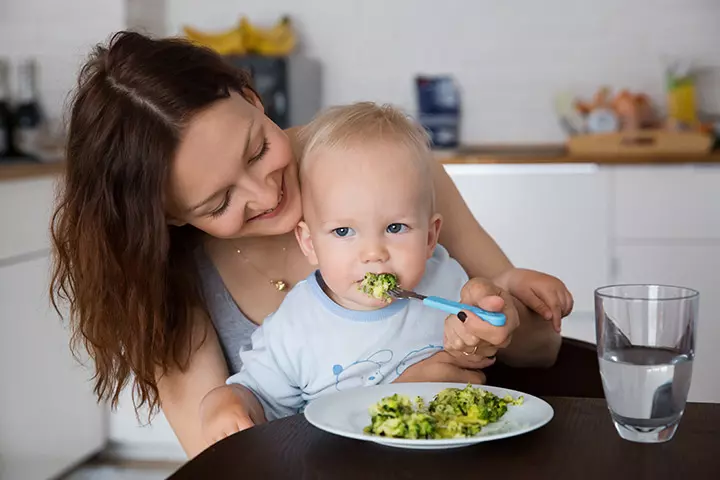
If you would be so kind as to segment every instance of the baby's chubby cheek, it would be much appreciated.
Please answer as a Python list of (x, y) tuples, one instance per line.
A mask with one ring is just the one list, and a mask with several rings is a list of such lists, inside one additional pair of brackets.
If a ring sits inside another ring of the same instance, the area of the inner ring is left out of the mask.
[(424, 274), (425, 266), (424, 261), (423, 264), (417, 268), (407, 268), (396, 273), (398, 277), (399, 286), (403, 289), (408, 290), (414, 290), (421, 281)]

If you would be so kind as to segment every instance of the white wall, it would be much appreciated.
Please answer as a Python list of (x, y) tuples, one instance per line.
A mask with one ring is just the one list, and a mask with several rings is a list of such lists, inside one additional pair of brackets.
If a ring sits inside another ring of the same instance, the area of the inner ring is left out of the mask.
[(463, 134), (465, 143), (558, 141), (564, 138), (552, 115), (552, 95), (556, 90), (571, 87), (590, 94), (601, 83), (646, 90), (658, 96), (663, 92), (661, 55), (686, 55), (706, 65), (720, 65), (720, 3), (716, 0), (442, 0), (285, 0), (201, 2), (190, 0), (168, 0), (168, 32), (177, 34), (185, 23), (206, 29), (227, 29), (240, 14), (247, 14), (253, 21), (271, 23), (281, 14), (289, 13), (296, 22), (306, 52), (324, 62), (325, 104), (345, 103), (361, 99), (393, 102), (411, 110), (414, 105), (413, 77), (417, 73), (455, 73), (464, 91), (463, 99), (465, 111)]
[[(79, 67), (93, 45), (106, 40), (112, 32), (122, 29), (125, 24), (125, 0), (80, 0), (64, 1), (42, 0), (0, 0), (0, 57), (8, 57), (12, 61), (31, 56), (38, 60), (40, 72), (40, 88), (43, 104), (49, 116), (56, 118), (60, 116), (68, 93), (75, 84)], [(15, 81), (16, 73), (10, 77)]]
[(0, 5), (0, 56), (16, 59), (33, 54), (40, 60), (42, 97), (50, 116), (59, 117), (68, 91), (74, 84), (78, 67), (92, 45), (105, 40), (113, 32), (130, 25), (141, 26), (154, 33), (178, 33), (185, 22), (207, 29), (227, 28), (243, 12), (254, 21), (270, 23), (286, 12), (296, 21), (306, 52), (324, 63), (326, 105), (365, 99), (394, 102), (410, 110), (414, 107), (413, 77), (417, 72), (455, 74), (464, 90), (464, 140), (469, 143), (559, 141), (563, 134), (554, 121), (551, 97), (556, 90), (570, 88), (589, 94), (601, 83), (647, 90), (662, 99), (662, 55), (687, 55), (704, 65), (720, 66), (720, 29), (720, 2), (713, 0), (548, 0), (541, 2), (533, 0), (446, 0), (442, 2), (426, 0), (286, 0), (201, 2), (190, 0), (76, 0), (66, 2), (47, 0), (1, 0)]

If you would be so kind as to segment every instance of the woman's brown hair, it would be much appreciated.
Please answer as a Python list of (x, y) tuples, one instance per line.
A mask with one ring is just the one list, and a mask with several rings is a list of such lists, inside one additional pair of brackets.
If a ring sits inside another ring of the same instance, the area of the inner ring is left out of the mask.
[(95, 364), (94, 389), (100, 399), (107, 399), (116, 407), (120, 393), (133, 375), (133, 397), (136, 409), (146, 404), (151, 415), (159, 407), (157, 375), (173, 368), (186, 369), (195, 340), (191, 336), (195, 311), (205, 309), (197, 281), (192, 254), (194, 236), (191, 227), (168, 227), (166, 197), (168, 173), (184, 129), (193, 115), (236, 91), (247, 98), (254, 94), (247, 76), (214, 53), (179, 39), (152, 39), (134, 32), (115, 33), (107, 46), (97, 46), (80, 72), (78, 85), (70, 107), (65, 179), (51, 224), (54, 261), (51, 291), (52, 303), (62, 316), (64, 302), (68, 302), (73, 350), (84, 347)]

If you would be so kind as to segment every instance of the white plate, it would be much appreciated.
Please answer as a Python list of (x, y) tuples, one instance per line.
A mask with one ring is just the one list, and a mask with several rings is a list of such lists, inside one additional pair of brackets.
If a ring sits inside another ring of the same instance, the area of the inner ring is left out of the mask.
[(515, 398), (524, 396), (523, 406), (509, 406), (506, 414), (497, 422), (484, 427), (478, 435), (471, 437), (444, 439), (396, 439), (365, 434), (362, 429), (370, 423), (369, 407), (385, 397), (397, 393), (413, 398), (420, 395), (427, 403), (440, 391), (448, 387), (464, 388), (466, 384), (438, 383), (397, 383), (355, 389), (331, 394), (320, 398), (310, 403), (305, 410), (305, 416), (310, 423), (318, 428), (333, 434), (395, 447), (418, 449), (438, 449), (455, 448), (520, 435), (542, 427), (553, 418), (553, 409), (548, 403), (536, 397), (513, 390), (481, 385), (475, 386), (502, 397), (509, 394)]

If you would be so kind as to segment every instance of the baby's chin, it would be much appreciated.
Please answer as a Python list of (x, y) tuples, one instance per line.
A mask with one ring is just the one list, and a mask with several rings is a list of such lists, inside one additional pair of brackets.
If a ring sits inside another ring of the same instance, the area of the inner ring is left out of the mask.
[(368, 297), (364, 303), (369, 307), (376, 309), (380, 309), (386, 307), (396, 300), (392, 298), (388, 300), (377, 299), (372, 297)]
[(384, 308), (396, 300), (391, 297), (390, 301), (375, 298), (367, 295), (355, 287), (351, 287), (342, 298), (335, 300), (339, 300), (346, 305), (343, 305), (347, 308), (358, 310), (376, 310)]
[(384, 300), (374, 298), (369, 296), (365, 296), (362, 292), (358, 292), (358, 295), (353, 295), (351, 299), (344, 299), (348, 304), (352, 303), (352, 305), (347, 305), (354, 309), (373, 310), (377, 310), (386, 307), (392, 303), (393, 299), (389, 302)]

